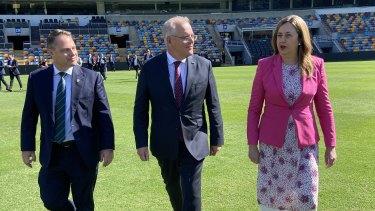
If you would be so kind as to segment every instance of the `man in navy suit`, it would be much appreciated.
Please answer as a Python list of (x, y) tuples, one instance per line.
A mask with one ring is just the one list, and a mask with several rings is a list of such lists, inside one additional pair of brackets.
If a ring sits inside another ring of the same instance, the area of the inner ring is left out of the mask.
[(20, 87), (20, 91), (24, 90), (23, 89), (23, 86), (20, 77), (19, 78), (20, 73), (18, 69), (18, 61), (15, 59), (13, 54), (9, 54), (9, 58), (7, 67), (9, 68), (10, 82), (9, 90), (10, 89), (11, 91), (13, 86), (14, 80), (14, 78), (16, 78)]
[[(76, 47), (70, 32), (58, 29), (51, 32), (48, 37), (48, 49), (54, 61), (53, 65), (45, 69), (41, 69), (31, 72), (29, 76), (26, 97), (22, 116), (21, 133), (21, 146), (23, 163), (32, 168), (32, 162), (36, 160), (35, 150), (35, 136), (38, 119), (40, 115), (40, 158), (41, 168), (39, 174), (38, 181), (40, 188), (40, 195), (45, 207), (50, 210), (94, 210), (93, 193), (97, 176), (98, 162), (102, 161), (104, 166), (109, 165), (113, 159), (114, 141), (114, 130), (108, 101), (102, 79), (100, 75), (88, 69), (81, 67), (76, 64), (78, 57)], [(71, 188), (74, 204), (67, 199)]]
[[(137, 152), (141, 160), (145, 161), (149, 160), (148, 140), (149, 110), (151, 103), (151, 123), (150, 148), (153, 155), (157, 158), (170, 200), (173, 209), (186, 211), (201, 210), (201, 174), (204, 157), (217, 154), (224, 142), (223, 124), (216, 84), (212, 69), (211, 62), (199, 56), (193, 54), (193, 45), (197, 37), (193, 32), (188, 18), (178, 16), (167, 20), (163, 27), (164, 37), (167, 47), (167, 51), (146, 62), (139, 78), (137, 89), (134, 109), (133, 128), (135, 137)], [(210, 126), (210, 142), (208, 145), (208, 136), (204, 101), (206, 105)]]
[(0, 60), (0, 92), (2, 89), (1, 83), (3, 83), (5, 85), (6, 89), (6, 90), (11, 92), (13, 90), (9, 89), (9, 87), (4, 77), (6, 74), (4, 69), (4, 65), (3, 61)]
[(99, 61), (98, 60), (99, 64), (99, 69), (100, 73), (105, 81), (107, 78), (106, 74), (107, 70), (107, 61), (103, 54), (100, 54)]
[(144, 56), (144, 61), (143, 59), (144, 62), (142, 63), (146, 63), (149, 59), (153, 58), (153, 54), (152, 56), (150, 49), (147, 49), (146, 54)]

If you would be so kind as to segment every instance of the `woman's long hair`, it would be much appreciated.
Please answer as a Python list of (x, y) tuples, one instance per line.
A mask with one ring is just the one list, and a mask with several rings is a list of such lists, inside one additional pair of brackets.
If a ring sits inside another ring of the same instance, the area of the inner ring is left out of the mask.
[(296, 15), (292, 15), (284, 17), (280, 20), (273, 35), (272, 40), (272, 46), (276, 55), (279, 53), (277, 46), (277, 36), (279, 29), (283, 24), (288, 23), (292, 24), (297, 31), (299, 43), (297, 52), (298, 60), (298, 64), (302, 74), (308, 77), (312, 76), (314, 72), (314, 68), (311, 56), (312, 52), (312, 47), (310, 35), (309, 30), (304, 20), (300, 17)]

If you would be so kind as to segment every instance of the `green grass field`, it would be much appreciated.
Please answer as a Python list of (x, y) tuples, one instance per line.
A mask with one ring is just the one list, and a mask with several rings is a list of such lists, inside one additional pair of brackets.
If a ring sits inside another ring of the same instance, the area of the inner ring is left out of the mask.
[[(336, 126), (338, 162), (332, 169), (325, 169), (323, 160), (324, 156), (324, 143), (320, 143), (320, 167), (319, 210), (375, 210), (375, 143), (375, 103), (375, 61), (368, 62), (352, 62), (326, 63), (326, 68), (331, 101), (334, 110)], [(258, 210), (256, 198), (256, 188), (257, 166), (250, 163), (247, 157), (246, 130), (247, 109), (249, 101), (252, 81), (256, 66), (245, 66), (241, 67), (232, 67), (214, 68), (221, 104), (224, 122), (225, 144), (221, 152), (215, 157), (208, 157), (204, 164), (202, 183), (203, 210), (240, 210)], [(95, 193), (96, 210), (171, 210), (167, 195), (164, 189), (156, 159), (152, 156), (149, 162), (141, 162), (136, 153), (132, 128), (132, 115), (136, 84), (134, 71), (108, 72), (108, 79), (105, 83), (110, 103), (115, 128), (116, 140), (115, 159), (108, 168), (100, 167)], [(2, 90), (0, 94), (0, 153), (1, 157), (0, 168), (0, 210), (44, 210), (39, 194), (39, 187), (37, 181), (40, 164), (36, 162), (31, 170), (22, 163), (19, 145), (21, 114), (26, 91), (9, 93)], [(27, 82), (27, 76), (21, 76), (25, 86)], [(19, 90), (16, 82), (13, 90)]]

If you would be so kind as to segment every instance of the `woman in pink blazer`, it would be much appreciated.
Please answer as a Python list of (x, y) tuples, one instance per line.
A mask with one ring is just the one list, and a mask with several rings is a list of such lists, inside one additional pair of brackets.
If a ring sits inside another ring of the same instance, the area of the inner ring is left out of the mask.
[(275, 52), (273, 56), (259, 60), (256, 74), (253, 83), (248, 114), (247, 134), (250, 160), (258, 165), (258, 175), (257, 188), (258, 202), (261, 210), (316, 210), (318, 202), (318, 146), (319, 136), (313, 109), (314, 105), (322, 128), (326, 148), (325, 157), (326, 167), (331, 167), (336, 162), (336, 138), (333, 113), (328, 95), (327, 83), (323, 60), (311, 55), (312, 49), (309, 31), (304, 20), (297, 16), (292, 15), (284, 18), (278, 23), (272, 39), (272, 44)]

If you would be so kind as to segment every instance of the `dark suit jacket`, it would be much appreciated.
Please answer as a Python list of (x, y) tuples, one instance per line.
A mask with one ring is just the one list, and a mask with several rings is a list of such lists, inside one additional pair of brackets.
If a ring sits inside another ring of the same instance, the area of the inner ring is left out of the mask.
[[(103, 58), (101, 58), (98, 60), (99, 64), (100, 67), (104, 70), (106, 70), (107, 66), (107, 60), (104, 56)], [(104, 63), (102, 63), (102, 60), (104, 60)]]
[(208, 136), (204, 102), (205, 100), (210, 123), (210, 146), (222, 145), (224, 143), (223, 124), (216, 84), (212, 70), (211, 63), (207, 60), (201, 57), (194, 55), (187, 58), (187, 71), (186, 86), (181, 110), (178, 109), (169, 79), (167, 59), (166, 52), (155, 57), (145, 64), (138, 80), (137, 90), (134, 109), (134, 123), (133, 127), (137, 148), (148, 146), (149, 106), (151, 102), (151, 115), (152, 121), (151, 125), (150, 146), (150, 150), (155, 157), (163, 159), (176, 159), (178, 155), (179, 141), (179, 131), (181, 126), (184, 141), (188, 150), (198, 161), (209, 155)]
[(0, 75), (6, 75), (6, 73), (4, 68), (4, 64), (1, 60), (0, 63)]
[[(96, 166), (99, 160), (99, 151), (103, 149), (114, 149), (114, 130), (110, 112), (109, 105), (102, 79), (99, 74), (88, 69), (78, 66), (74, 66), (72, 73), (72, 84), (71, 103), (70, 107), (71, 111), (71, 122), (73, 134), (82, 159), (87, 166), (92, 167)], [(29, 77), (25, 103), (22, 116), (21, 133), (21, 151), (35, 151), (35, 135), (39, 115), (41, 124), (40, 145), (40, 161), (43, 166), (48, 166), (51, 156), (53, 140), (55, 135), (54, 124), (54, 111), (52, 102), (53, 80), (53, 65), (45, 69), (39, 69), (30, 73)]]
[(11, 60), (8, 60), (8, 65), (12, 66), (13, 67), (9, 68), (9, 72), (13, 74), (14, 75), (20, 75), (20, 73), (18, 69), (18, 61), (15, 59), (13, 59), (11, 63)]

